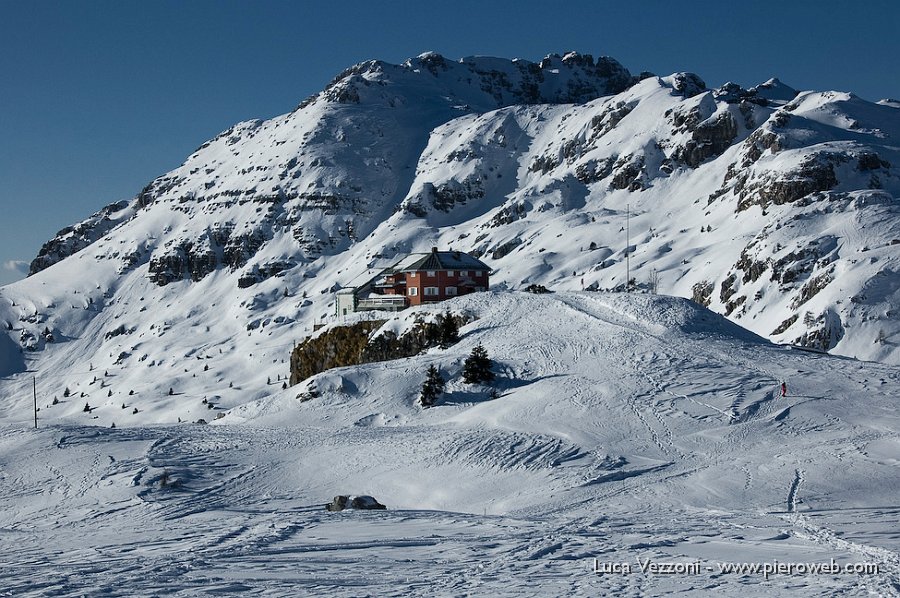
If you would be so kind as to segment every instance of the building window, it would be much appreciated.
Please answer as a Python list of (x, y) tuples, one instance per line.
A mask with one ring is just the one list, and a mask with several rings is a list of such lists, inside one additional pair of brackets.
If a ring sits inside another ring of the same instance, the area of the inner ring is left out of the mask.
[(461, 271), (461, 276), (466, 277), (470, 276), (469, 275), (469, 272), (467, 271)]
[(408, 295), (411, 296), (416, 296), (418, 291), (417, 287), (409, 287), (408, 290)]
[(447, 286), (449, 287), (445, 287), (445, 295), (449, 296), (453, 296), (457, 295), (457, 287), (453, 286)]
[(447, 272), (447, 276), (450, 277), (454, 277), (455, 275), (455, 271), (450, 270), (448, 271)]
[(475, 274), (476, 277), (482, 277), (484, 273), (483, 271), (476, 271)]
[(416, 276), (416, 272), (412, 272), (410, 274), (409, 272), (409, 276), (412, 278), (415, 278)]
[(434, 277), (436, 274), (436, 272), (434, 271), (426, 271), (426, 276), (429, 277)]
[(425, 287), (424, 290), (424, 295), (427, 296), (436, 296), (440, 293), (438, 287)]

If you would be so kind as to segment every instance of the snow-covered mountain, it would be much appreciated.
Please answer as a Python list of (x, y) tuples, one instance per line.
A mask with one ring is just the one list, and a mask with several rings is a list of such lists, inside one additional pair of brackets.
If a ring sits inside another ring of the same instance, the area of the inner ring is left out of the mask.
[[(180, 167), (151, 182), (135, 199), (111, 205), (47, 243), (33, 263), (30, 278), (0, 289), (0, 375), (36, 369), (47, 392), (58, 397), (66, 390), (113, 406), (143, 396), (136, 421), (170, 421), (175, 413), (162, 407), (183, 389), (230, 406), (280, 390), (290, 348), (334, 312), (332, 292), (366, 269), (403, 253), (438, 246), (474, 252), (496, 269), (491, 283), (512, 290), (535, 282), (557, 290), (624, 289), (627, 264), (638, 288), (692, 298), (764, 337), (888, 363), (900, 363), (897, 270), (900, 112), (893, 102), (871, 103), (844, 92), (798, 92), (775, 79), (746, 89), (732, 83), (710, 91), (696, 74), (633, 75), (614, 60), (572, 53), (533, 62), (479, 57), (451, 61), (430, 52), (396, 66), (375, 60), (352, 67), (290, 113), (267, 121), (242, 122), (200, 147)], [(0, 382), (10, 395), (24, 383), (22, 376)], [(115, 385), (101, 375), (118, 371)]]
[[(265, 594), (570, 596), (688, 594), (890, 595), (900, 587), (900, 538), (896, 531), (898, 420), (898, 225), (900, 112), (896, 102), (869, 103), (848, 93), (796, 91), (775, 79), (748, 89), (730, 83), (711, 91), (696, 74), (633, 75), (613, 60), (571, 53), (535, 63), (478, 57), (454, 62), (429, 53), (397, 66), (375, 61), (356, 65), (286, 116), (239, 124), (198, 149), (183, 165), (151, 182), (138, 197), (108, 206), (45, 244), (27, 279), (0, 289), (0, 541), (2, 588), (15, 595)], [(433, 246), (471, 251), (493, 267), (493, 290), (401, 312), (374, 331), (401, 333), (448, 310), (465, 317), (458, 343), (410, 357), (324, 371), (293, 387), (287, 386), (291, 348), (309, 335), (325, 335), (363, 315), (335, 318), (333, 292), (369, 268)], [(879, 572), (726, 573), (721, 564), (830, 564), (876, 566)], [(494, 390), (461, 381), (463, 362), (477, 344), (494, 359)], [(325, 513), (322, 503), (347, 492), (374, 494), (388, 511)], [(413, 403), (431, 364), (448, 378), (447, 391), (433, 409)], [(697, 572), (658, 576), (638, 569), (647, 562), (696, 564)], [(777, 345), (766, 339), (830, 350), (829, 356)], [(556, 292), (537, 295), (517, 290), (534, 282)], [(638, 292), (622, 293), (628, 267)], [(35, 390), (40, 429), (30, 430)]]

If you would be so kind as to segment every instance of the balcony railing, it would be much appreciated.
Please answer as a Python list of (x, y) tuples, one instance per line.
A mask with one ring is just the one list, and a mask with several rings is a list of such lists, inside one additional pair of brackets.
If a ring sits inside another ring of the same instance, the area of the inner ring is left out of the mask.
[(394, 295), (392, 296), (386, 295), (379, 297), (372, 297), (358, 300), (357, 307), (357, 311), (370, 310), (379, 310), (398, 311), (407, 308), (407, 300), (405, 296)]

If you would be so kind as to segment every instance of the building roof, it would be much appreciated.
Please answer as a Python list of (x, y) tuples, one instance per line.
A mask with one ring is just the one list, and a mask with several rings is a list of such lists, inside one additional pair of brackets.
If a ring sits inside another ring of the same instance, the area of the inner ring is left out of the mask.
[(434, 247), (431, 253), (410, 253), (391, 266), (384, 266), (368, 268), (358, 274), (341, 288), (337, 293), (355, 293), (372, 285), (377, 287), (384, 277), (391, 274), (406, 272), (442, 270), (481, 271), (491, 272), (491, 268), (476, 258), (464, 252), (452, 251), (439, 252)]
[(454, 270), (491, 271), (490, 267), (476, 258), (464, 252), (456, 251), (438, 251), (434, 247), (430, 253), (411, 254), (396, 264), (392, 269), (396, 272), (429, 271), (436, 270)]

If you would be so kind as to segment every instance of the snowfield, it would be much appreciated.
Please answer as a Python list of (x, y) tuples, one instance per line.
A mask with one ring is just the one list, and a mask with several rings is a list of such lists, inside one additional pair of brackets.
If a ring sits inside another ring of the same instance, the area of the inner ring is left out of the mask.
[[(900, 114), (896, 101), (868, 102), (847, 92), (795, 90), (776, 79), (745, 89), (731, 82), (712, 90), (694, 73), (634, 76), (614, 59), (571, 53), (533, 62), (473, 56), (455, 62), (430, 52), (396, 65), (374, 60), (350, 67), (323, 90), (279, 118), (239, 123), (205, 144), (133, 198), (109, 205), (45, 243), (27, 279), (0, 288), (0, 596), (256, 595), (409, 596), (873, 595), (900, 595), (900, 423), (897, 416), (900, 304)], [(291, 349), (306, 338), (369, 316), (336, 317), (334, 293), (407, 255), (436, 247), (479, 255), (492, 269), (490, 291), (401, 312), (380, 328), (398, 333), (447, 309), (469, 317), (457, 344), (404, 359), (331, 369), (289, 388)], [(497, 379), (491, 387), (463, 384), (462, 363), (478, 343), (491, 355)], [(414, 401), (432, 364), (449, 379), (437, 406), (423, 411)], [(335, 495), (371, 495), (389, 508), (379, 512), (323, 510)], [(524, 294), (528, 285), (545, 285), (553, 294)], [(41, 427), (33, 429), (33, 392)]]
[[(896, 408), (900, 379), (895, 367), (777, 346), (692, 302), (676, 297), (575, 291), (541, 295), (513, 292), (478, 293), (401, 314), (384, 328), (403, 329), (417, 312), (455, 311), (473, 316), (456, 345), (411, 358), (329, 370), (299, 385), (209, 411), (212, 424), (130, 424), (118, 404), (80, 412), (84, 399), (72, 396), (49, 408), (42, 394), (39, 430), (31, 430), (30, 373), (11, 374), (0, 423), (0, 594), (20, 596), (247, 595), (635, 596), (681, 593), (688, 595), (892, 595), (900, 592), (900, 507), (896, 503), (900, 426)], [(830, 564), (877, 564), (878, 573), (722, 573), (723, 564)], [(479, 342), (495, 362), (497, 398), (460, 380), (462, 361)], [(187, 377), (176, 394), (156, 403), (158, 421), (172, 421), (208, 382)], [(387, 511), (326, 513), (324, 506), (335, 494), (370, 494), (389, 507)], [(431, 363), (451, 381), (438, 405), (424, 411), (413, 403)], [(301, 403), (296, 395), (314, 385), (321, 396)], [(686, 571), (656, 574), (674, 563)], [(787, 382), (788, 397), (780, 397), (780, 381)], [(133, 375), (124, 367), (108, 378)]]

